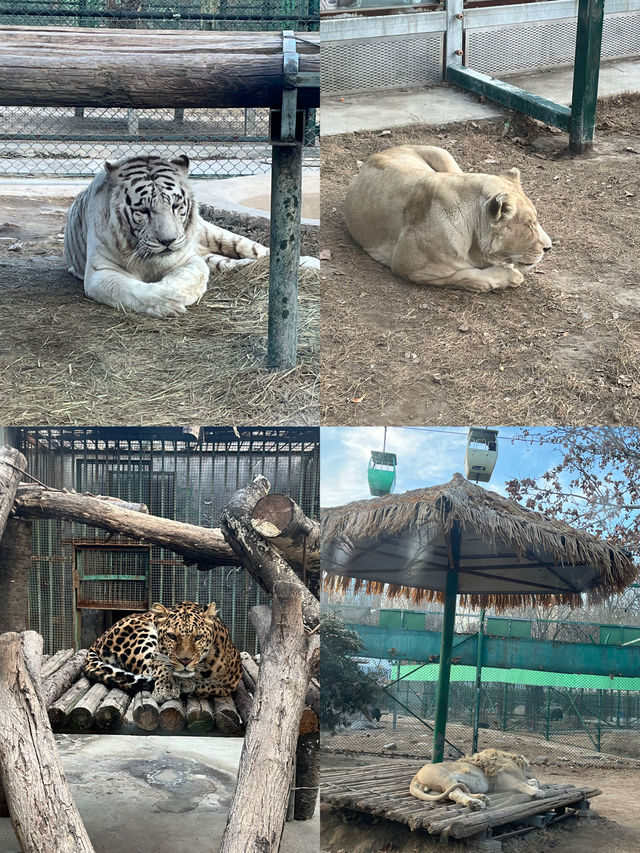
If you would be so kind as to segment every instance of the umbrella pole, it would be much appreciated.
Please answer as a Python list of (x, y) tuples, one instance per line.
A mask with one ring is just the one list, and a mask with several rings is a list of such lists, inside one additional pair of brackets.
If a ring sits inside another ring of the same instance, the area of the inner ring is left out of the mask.
[(458, 526), (455, 522), (449, 536), (449, 559), (450, 563), (446, 580), (444, 613), (441, 642), (439, 675), (437, 692), (433, 742), (432, 763), (439, 763), (443, 761), (444, 753), (446, 721), (448, 713), (450, 676), (458, 580), (458, 570), (460, 547), (460, 532)]

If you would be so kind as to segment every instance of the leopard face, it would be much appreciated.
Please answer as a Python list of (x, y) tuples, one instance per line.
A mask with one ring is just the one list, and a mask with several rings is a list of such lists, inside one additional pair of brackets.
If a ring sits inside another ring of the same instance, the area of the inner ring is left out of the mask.
[(158, 645), (156, 653), (156, 660), (170, 666), (175, 676), (187, 678), (192, 676), (197, 667), (208, 657), (219, 629), (220, 621), (217, 617), (217, 609), (214, 602), (206, 609), (193, 602), (183, 602), (169, 609), (158, 603), (154, 604), (151, 610), (158, 634)]

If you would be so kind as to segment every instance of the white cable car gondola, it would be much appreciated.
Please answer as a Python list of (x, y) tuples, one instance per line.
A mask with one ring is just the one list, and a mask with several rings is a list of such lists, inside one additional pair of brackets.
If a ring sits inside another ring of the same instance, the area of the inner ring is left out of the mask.
[(497, 442), (498, 430), (474, 427), (470, 427), (468, 432), (467, 447), (465, 458), (465, 476), (471, 480), (489, 482), (497, 460), (498, 451)]

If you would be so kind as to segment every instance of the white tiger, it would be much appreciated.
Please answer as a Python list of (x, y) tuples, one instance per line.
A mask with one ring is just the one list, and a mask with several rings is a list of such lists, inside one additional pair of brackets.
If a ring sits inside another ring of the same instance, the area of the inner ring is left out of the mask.
[[(206, 291), (210, 271), (224, 270), (253, 262), (269, 253), (265, 246), (201, 219), (188, 178), (189, 158), (182, 155), (170, 161), (157, 156), (139, 156), (124, 158), (114, 163), (106, 162), (103, 170), (73, 202), (67, 220), (64, 242), (69, 271), (84, 282), (85, 293), (91, 299), (118, 309), (160, 317), (177, 316), (199, 300)], [(301, 258), (303, 266), (318, 266), (315, 258)]]

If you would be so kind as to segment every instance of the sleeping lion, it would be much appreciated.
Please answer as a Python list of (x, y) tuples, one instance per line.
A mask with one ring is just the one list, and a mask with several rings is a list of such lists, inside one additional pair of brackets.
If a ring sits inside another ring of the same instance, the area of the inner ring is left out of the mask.
[[(171, 160), (152, 155), (128, 157), (113, 163), (106, 161), (103, 169), (86, 189), (77, 196), (70, 209), (65, 230), (64, 246), (69, 272), (83, 281), (86, 295), (96, 301), (118, 309), (164, 318), (181, 314), (205, 294), (210, 273), (249, 264), (270, 253), (265, 246), (201, 219), (188, 178), (189, 159), (185, 154)], [(302, 266), (319, 267), (317, 258), (301, 258)]]
[(404, 145), (375, 154), (368, 159), (348, 189), (345, 201), (345, 222), (350, 235), (370, 256), (403, 278), (422, 284), (445, 285), (481, 292), (518, 286), (523, 282), (523, 272), (531, 269), (540, 262), (553, 243), (538, 222), (535, 207), (521, 187), (519, 170), (515, 167), (497, 176), (478, 173), (464, 174), (450, 154), (439, 147)]
[(426, 802), (440, 802), (448, 799), (474, 810), (485, 809), (491, 802), (486, 793), (524, 793), (533, 798), (542, 798), (546, 795), (539, 787), (537, 780), (529, 776), (529, 764), (524, 756), (495, 749), (486, 749), (482, 751), (455, 761), (432, 764), (426, 764), (414, 777), (410, 785), (410, 793), (415, 797)]

